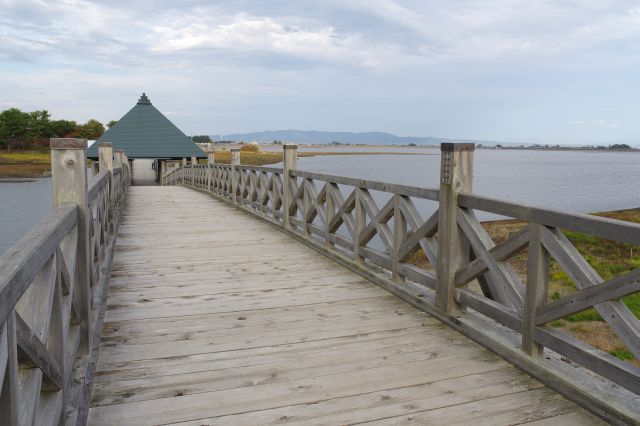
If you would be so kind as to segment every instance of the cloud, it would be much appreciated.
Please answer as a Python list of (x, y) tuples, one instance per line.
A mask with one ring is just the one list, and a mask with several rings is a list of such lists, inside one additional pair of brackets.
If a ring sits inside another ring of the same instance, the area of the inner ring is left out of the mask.
[(153, 101), (166, 106), (185, 130), (229, 132), (284, 127), (395, 131), (400, 134), (429, 134), (476, 138), (563, 136), (587, 137), (630, 136), (640, 132), (634, 112), (640, 88), (636, 84), (640, 60), (640, 9), (635, 1), (580, 1), (412, 0), (237, 1), (169, 0), (0, 0), (0, 79), (4, 103), (28, 109), (44, 108), (80, 121), (90, 118), (113, 119), (133, 104), (142, 91), (150, 92)]
[(600, 127), (611, 128), (616, 129), (621, 127), (620, 123), (615, 122), (611, 122), (607, 120), (603, 119), (594, 119), (592, 120), (573, 120), (569, 121), (570, 124), (579, 126), (594, 127)]
[(152, 27), (152, 35), (148, 37), (150, 41), (150, 51), (158, 53), (169, 53), (190, 51), (197, 51), (201, 53), (206, 50), (249, 53), (261, 52), (274, 53), (316, 61), (342, 62), (365, 66), (376, 66), (377, 58), (366, 46), (360, 36), (340, 33), (334, 28), (328, 25), (321, 25), (306, 27), (274, 18), (240, 14), (224, 19), (202, 19), (195, 16), (208, 16), (200, 11), (195, 14), (183, 16), (178, 19), (172, 18)]

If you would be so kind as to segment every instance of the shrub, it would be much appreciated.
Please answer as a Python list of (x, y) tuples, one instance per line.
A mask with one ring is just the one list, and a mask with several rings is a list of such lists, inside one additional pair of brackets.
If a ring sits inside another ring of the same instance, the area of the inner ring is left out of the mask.
[(260, 152), (260, 148), (258, 145), (254, 144), (244, 144), (246, 145), (241, 145), (243, 146), (239, 149), (243, 152)]

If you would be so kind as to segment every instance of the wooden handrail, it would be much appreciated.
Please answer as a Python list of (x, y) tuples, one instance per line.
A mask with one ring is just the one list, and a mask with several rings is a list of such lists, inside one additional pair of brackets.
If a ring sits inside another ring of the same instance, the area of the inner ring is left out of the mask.
[[(85, 424), (104, 312), (107, 281), (110, 272), (121, 211), (129, 184), (128, 162), (121, 162), (118, 168), (104, 167), (88, 186), (86, 176), (86, 139), (52, 139), (52, 177), (54, 208), (24, 237), (0, 257), (0, 358), (6, 361), (0, 374), (8, 386), (0, 386), (0, 424), (34, 424), (37, 418), (47, 424)], [(100, 146), (101, 164), (110, 165), (111, 147)], [(25, 381), (26, 376), (34, 379)]]

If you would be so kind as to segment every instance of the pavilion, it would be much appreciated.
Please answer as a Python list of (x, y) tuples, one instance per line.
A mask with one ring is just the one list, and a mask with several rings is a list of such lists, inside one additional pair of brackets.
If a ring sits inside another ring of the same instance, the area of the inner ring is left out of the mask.
[(201, 149), (152, 104), (144, 92), (135, 106), (130, 110), (113, 126), (106, 131), (87, 151), (87, 157), (91, 159), (99, 159), (98, 148), (100, 143), (110, 142), (114, 150), (120, 149), (125, 152), (132, 163), (133, 178), (135, 184), (150, 184), (158, 181), (161, 171), (167, 167), (167, 163), (173, 163), (177, 160), (197, 158), (206, 158), (205, 152)]

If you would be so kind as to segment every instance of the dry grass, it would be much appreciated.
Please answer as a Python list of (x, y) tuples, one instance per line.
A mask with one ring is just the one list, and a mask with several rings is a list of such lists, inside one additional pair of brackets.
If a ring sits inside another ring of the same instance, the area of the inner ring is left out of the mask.
[(40, 177), (50, 172), (50, 150), (44, 151), (14, 151), (10, 153), (4, 152), (0, 152), (0, 177)]
[[(260, 166), (275, 164), (282, 162), (283, 154), (279, 152), (257, 151), (259, 152), (244, 150), (241, 149), (241, 165)], [(298, 152), (298, 157), (332, 156), (336, 155), (340, 156), (351, 155), (431, 155), (433, 154), (419, 153), (419, 154), (403, 152), (317, 152)], [(231, 160), (231, 155), (230, 151), (216, 151), (215, 158), (216, 163), (229, 164)], [(206, 160), (200, 160), (201, 163), (206, 163)]]
[[(574, 232), (565, 231), (566, 236), (589, 263), (606, 281), (629, 272), (640, 267), (640, 247), (624, 243), (619, 243)], [(594, 309), (589, 309), (550, 324), (565, 331), (597, 348), (640, 366), (640, 360), (635, 360), (622, 342)], [(556, 261), (552, 259), (549, 278), (549, 303), (576, 291), (576, 286), (570, 278), (560, 267)], [(524, 227), (527, 223), (517, 220), (483, 222), (483, 226), (497, 244)], [(595, 215), (632, 222), (640, 223), (640, 208), (620, 211), (597, 213)], [(526, 282), (527, 250), (525, 249), (509, 259), (509, 263), (524, 282)], [(409, 258), (408, 262), (426, 269), (433, 269), (422, 250), (418, 250)], [(640, 292), (622, 299), (636, 316), (640, 318)]]

